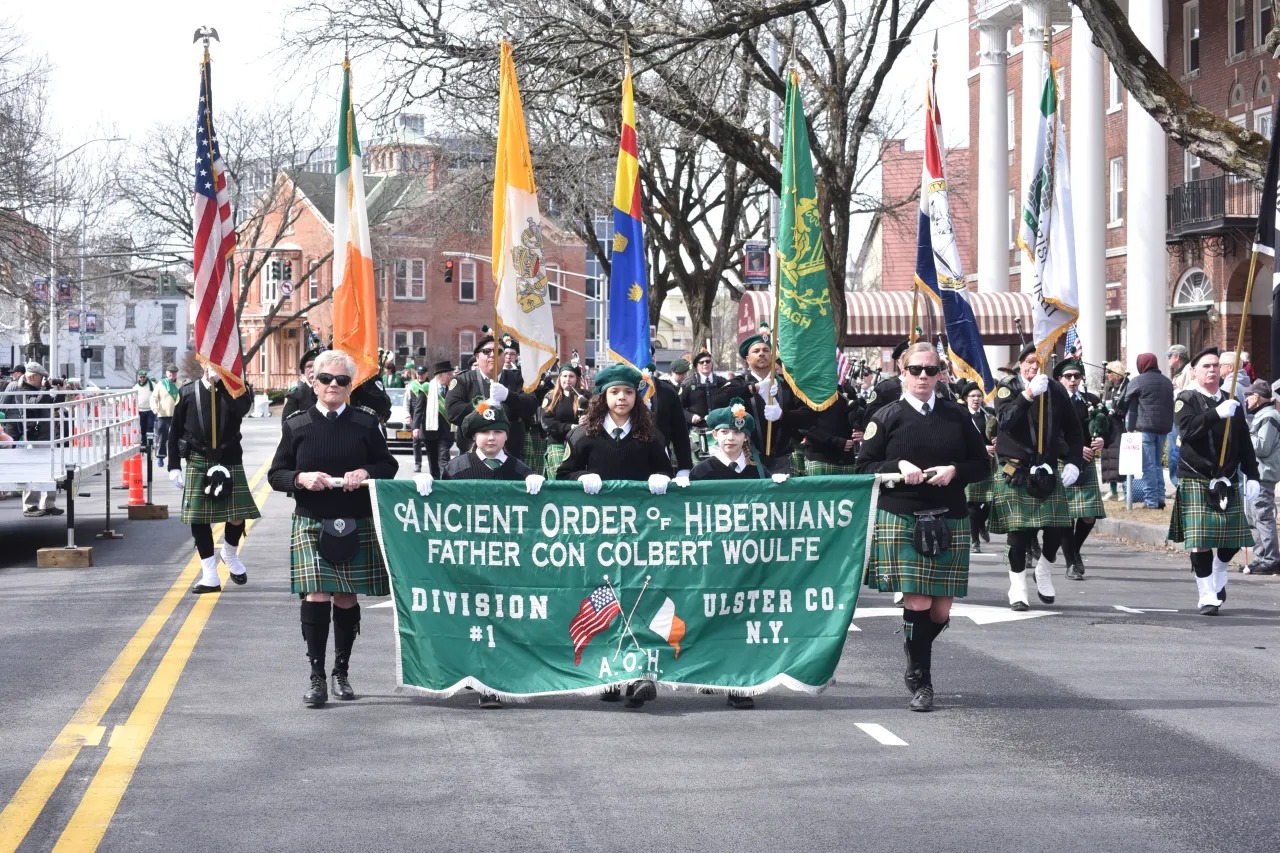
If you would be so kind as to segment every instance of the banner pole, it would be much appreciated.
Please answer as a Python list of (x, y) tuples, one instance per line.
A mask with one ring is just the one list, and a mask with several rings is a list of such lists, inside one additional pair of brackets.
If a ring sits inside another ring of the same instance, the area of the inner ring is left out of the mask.
[[(1234, 399), (1236, 395), (1241, 361), (1241, 354), (1244, 342), (1251, 295), (1257, 271), (1258, 251), (1255, 243), (1251, 256), (1250, 266), (1237, 338), (1236, 352), (1236, 369), (1233, 373), (1231, 380), (1231, 389), (1228, 399)], [(1224, 422), (1224, 434), (1219, 456), (1218, 465), (1220, 470), (1224, 464), (1230, 435), (1230, 419)]]

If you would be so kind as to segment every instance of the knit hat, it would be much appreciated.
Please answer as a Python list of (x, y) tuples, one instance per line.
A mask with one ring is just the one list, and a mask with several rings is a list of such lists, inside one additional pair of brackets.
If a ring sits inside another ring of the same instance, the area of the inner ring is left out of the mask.
[(640, 372), (624, 364), (615, 364), (602, 369), (596, 374), (594, 388), (597, 393), (602, 393), (610, 387), (621, 385), (629, 387), (633, 390), (637, 390), (642, 380), (642, 376)]
[(707, 424), (713, 431), (719, 429), (728, 429), (748, 433), (754, 432), (755, 424), (753, 417), (748, 413), (742, 400), (738, 398), (733, 398), (728, 407), (712, 410), (708, 415), (706, 419)]
[(509, 431), (509, 421), (503, 406), (480, 398), (476, 403), (474, 411), (465, 417), (462, 424), (462, 431), (465, 438), (469, 440), (479, 431)]

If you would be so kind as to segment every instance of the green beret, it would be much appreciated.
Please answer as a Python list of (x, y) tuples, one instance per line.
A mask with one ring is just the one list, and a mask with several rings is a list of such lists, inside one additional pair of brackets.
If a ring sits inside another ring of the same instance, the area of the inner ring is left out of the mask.
[(961, 385), (957, 393), (957, 395), (960, 400), (964, 400), (972, 391), (981, 391), (980, 385), (972, 381), (967, 381)]
[(469, 440), (478, 432), (496, 430), (509, 432), (509, 421), (503, 406), (482, 400), (476, 404), (476, 409), (463, 420), (462, 431), (465, 438)]
[(740, 343), (738, 349), (740, 356), (745, 359), (750, 349), (754, 344), (759, 342), (770, 343), (770, 339), (767, 331), (763, 331), (747, 338)]
[(683, 374), (688, 372), (691, 366), (689, 362), (683, 358), (679, 358), (672, 362), (670, 368), (671, 373), (676, 374)]
[(1057, 364), (1052, 372), (1055, 379), (1061, 379), (1064, 373), (1070, 370), (1077, 372), (1083, 375), (1085, 371), (1082, 362), (1076, 358), (1066, 358)]
[(299, 361), (297, 370), (301, 373), (305, 372), (307, 364), (314, 361), (323, 350), (323, 347), (315, 347), (304, 352)]
[(746, 433), (754, 432), (755, 424), (752, 416), (747, 410), (742, 400), (738, 398), (733, 398), (728, 407), (713, 410), (708, 415), (706, 419), (707, 424), (713, 431), (717, 429), (728, 429)]
[(642, 380), (641, 373), (633, 368), (623, 364), (613, 364), (599, 371), (595, 376), (594, 387), (596, 393), (602, 393), (610, 387), (618, 385), (623, 385), (629, 387), (633, 390), (637, 390)]

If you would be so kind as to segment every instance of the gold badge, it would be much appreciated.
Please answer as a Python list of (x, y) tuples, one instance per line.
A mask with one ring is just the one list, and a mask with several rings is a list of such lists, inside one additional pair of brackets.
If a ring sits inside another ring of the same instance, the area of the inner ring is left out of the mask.
[(875, 391), (872, 391), (867, 398), (868, 403), (874, 402), (877, 396)]
[(997, 396), (1002, 399), (1005, 399), (1011, 396), (1011, 391), (1007, 386), (1005, 387), (1001, 387), (999, 391)]
[(451, 390), (456, 387), (459, 379), (455, 378), (451, 380), (447, 390)]
[(876, 435), (878, 427), (876, 422), (873, 421), (867, 425), (864, 431), (863, 440), (866, 441), (870, 440)]
[(1182, 399), (1178, 399), (1175, 403), (1174, 412), (1179, 412), (1184, 408), (1185, 403)]

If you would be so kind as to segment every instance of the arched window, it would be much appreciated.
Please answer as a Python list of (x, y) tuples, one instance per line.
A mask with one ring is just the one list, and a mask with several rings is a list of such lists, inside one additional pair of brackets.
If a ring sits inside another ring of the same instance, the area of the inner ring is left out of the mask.
[(1173, 298), (1173, 309), (1202, 309), (1213, 302), (1213, 290), (1211, 281), (1204, 271), (1198, 268), (1187, 271), (1180, 280), (1175, 290)]
[(1230, 92), (1229, 103), (1232, 106), (1237, 106), (1243, 104), (1245, 100), (1245, 89), (1242, 83), (1237, 81), (1233, 86)]
[(1196, 353), (1214, 339), (1214, 327), (1211, 317), (1214, 295), (1212, 282), (1202, 269), (1194, 268), (1184, 273), (1174, 291), (1171, 315), (1171, 343), (1186, 345), (1192, 353)]
[(1264, 99), (1270, 97), (1271, 93), (1271, 85), (1269, 75), (1265, 72), (1260, 74), (1256, 85), (1255, 96), (1258, 99)]

